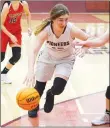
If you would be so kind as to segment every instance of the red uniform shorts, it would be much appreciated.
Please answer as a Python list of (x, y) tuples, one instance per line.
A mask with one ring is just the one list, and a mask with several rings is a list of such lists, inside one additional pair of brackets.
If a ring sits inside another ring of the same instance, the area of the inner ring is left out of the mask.
[[(5, 52), (7, 47), (8, 43), (10, 44), (14, 44), (8, 36), (2, 31), (1, 32), (1, 52)], [(20, 45), (21, 45), (21, 41), (22, 35), (21, 34), (21, 30), (15, 32), (11, 32), (15, 37), (16, 35), (16, 37), (18, 41), (17, 43)]]

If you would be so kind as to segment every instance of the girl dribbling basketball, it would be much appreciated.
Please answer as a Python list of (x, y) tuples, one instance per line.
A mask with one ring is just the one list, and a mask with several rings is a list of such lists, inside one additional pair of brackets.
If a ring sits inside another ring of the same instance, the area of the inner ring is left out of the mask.
[[(50, 80), (54, 72), (54, 78), (53, 85), (47, 92), (46, 97), (46, 101), (44, 107), (44, 111), (48, 113), (52, 111), (54, 103), (54, 96), (56, 95), (60, 95), (64, 90), (67, 82), (71, 73), (75, 59), (74, 49), (72, 45), (72, 41), (76, 38), (78, 38), (82, 40), (87, 40), (89, 36), (81, 30), (78, 28), (72, 23), (68, 22), (69, 16), (69, 11), (67, 7), (65, 5), (61, 4), (56, 4), (52, 9), (50, 13), (50, 17), (42, 22), (42, 24), (36, 28), (35, 35), (35, 41), (31, 42), (33, 43), (31, 49), (30, 47), (29, 62), (29, 68), (28, 73), (25, 80), (25, 84), (27, 85), (31, 84), (35, 85), (33, 83), (35, 79), (34, 70), (35, 59), (43, 43), (46, 41), (45, 46), (43, 50), (39, 55), (35, 74), (36, 74), (36, 79), (35, 90), (36, 88), (39, 93), (41, 97), (42, 95), (46, 84), (48, 80)], [(29, 117), (36, 117), (39, 107), (37, 107), (37, 108), (33, 110), (28, 112)]]

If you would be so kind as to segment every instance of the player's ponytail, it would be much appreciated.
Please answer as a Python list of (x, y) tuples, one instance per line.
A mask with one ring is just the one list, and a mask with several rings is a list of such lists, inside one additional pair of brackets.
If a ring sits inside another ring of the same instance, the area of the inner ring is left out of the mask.
[(50, 19), (46, 19), (44, 20), (43, 20), (39, 26), (37, 26), (35, 31), (34, 34), (37, 35), (47, 26), (51, 23), (51, 20)]

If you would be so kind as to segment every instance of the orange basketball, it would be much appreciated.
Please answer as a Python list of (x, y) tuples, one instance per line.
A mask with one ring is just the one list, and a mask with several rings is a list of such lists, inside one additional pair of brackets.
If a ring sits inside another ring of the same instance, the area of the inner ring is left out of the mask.
[(33, 88), (24, 88), (22, 89), (18, 92), (16, 97), (16, 101), (19, 107), (20, 107), (25, 110), (31, 110), (35, 109), (38, 105), (40, 100), (40, 96), (37, 90)]

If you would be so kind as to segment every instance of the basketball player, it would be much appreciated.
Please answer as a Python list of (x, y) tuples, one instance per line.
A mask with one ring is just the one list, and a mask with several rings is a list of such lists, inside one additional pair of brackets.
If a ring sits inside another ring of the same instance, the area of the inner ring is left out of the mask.
[[(45, 41), (45, 45), (43, 51), (39, 53), (36, 70), (35, 75), (36, 73), (36, 79), (35, 90), (36, 88), (39, 93), (41, 97), (42, 95), (46, 85), (47, 81), (50, 80), (54, 72), (54, 77), (53, 86), (47, 91), (46, 96), (46, 101), (44, 107), (44, 111), (47, 113), (51, 112), (53, 108), (54, 102), (54, 96), (56, 95), (60, 95), (64, 90), (72, 70), (74, 62), (75, 62), (75, 57), (74, 50), (72, 42), (75, 38), (77, 38), (81, 40), (87, 40), (89, 36), (81, 30), (78, 28), (72, 23), (68, 22), (69, 16), (69, 11), (67, 7), (65, 5), (61, 4), (56, 4), (52, 9), (50, 13), (50, 18), (43, 21), (42, 24), (37, 27), (35, 33), (37, 36), (33, 37), (34, 39), (32, 47), (30, 48), (29, 61), (29, 68), (28, 73), (24, 82), (27, 85), (34, 85), (35, 76), (34, 73), (34, 69), (35, 59), (38, 54), (39, 50)], [(37, 108), (33, 110), (28, 112), (29, 117), (37, 117), (37, 111), (40, 110), (38, 106)]]
[(21, 1), (17, 0), (15, 1), (10, 1), (4, 2), (1, 14), (1, 63), (4, 59), (6, 50), (8, 42), (9, 44), (12, 49), (12, 56), (9, 61), (5, 68), (1, 71), (1, 82), (4, 83), (8, 84), (11, 83), (11, 82), (7, 76), (8, 71), (17, 63), (21, 56), (21, 37), (22, 39), (21, 30), (21, 17), (24, 11), (27, 17), (28, 29), (28, 34), (31, 35), (31, 17), (28, 5), (29, 4), (25, 1)]
[[(104, 116), (98, 119), (92, 121), (93, 126), (94, 125), (97, 125), (110, 124), (110, 84), (107, 88), (106, 95), (106, 110)], [(99, 47), (104, 45), (109, 42), (109, 29), (106, 29), (108, 30), (104, 33), (105, 34), (100, 37), (93, 40), (83, 41), (78, 43), (78, 45), (83, 45), (85, 47)]]

